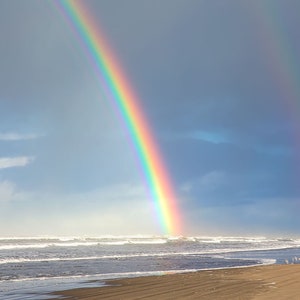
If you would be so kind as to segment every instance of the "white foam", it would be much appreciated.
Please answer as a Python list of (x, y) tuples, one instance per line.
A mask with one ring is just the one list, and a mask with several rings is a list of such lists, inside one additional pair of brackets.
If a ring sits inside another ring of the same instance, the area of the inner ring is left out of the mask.
[(0, 250), (4, 250), (23, 249), (35, 249), (51, 247), (69, 247), (88, 246), (94, 246), (100, 244), (97, 242), (71, 242), (67, 243), (47, 242), (49, 243), (44, 243), (26, 244), (10, 244), (2, 245), (0, 246)]
[(167, 240), (161, 239), (147, 239), (143, 240), (129, 240), (129, 243), (134, 244), (163, 244), (167, 243)]
[(50, 262), (63, 261), (70, 261), (91, 260), (114, 259), (139, 258), (137, 257), (160, 257), (179, 256), (198, 255), (207, 254), (207, 252), (201, 251), (192, 251), (190, 252), (172, 252), (150, 253), (127, 254), (121, 255), (108, 255), (98, 256), (76, 257), (62, 257), (40, 258), (20, 258), (16, 259), (14, 258), (0, 259), (0, 264), (26, 263)]

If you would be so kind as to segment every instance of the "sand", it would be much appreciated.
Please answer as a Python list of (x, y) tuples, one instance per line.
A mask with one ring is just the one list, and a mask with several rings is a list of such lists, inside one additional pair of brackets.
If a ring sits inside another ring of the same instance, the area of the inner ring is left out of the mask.
[(228, 300), (239, 299), (253, 299), (262, 300), (266, 299), (279, 300), (290, 299), (288, 300), (300, 299), (300, 265), (272, 265), (241, 268), (202, 271), (196, 272), (134, 278), (105, 281), (109, 286), (94, 288), (77, 289), (55, 293), (52, 295), (64, 296), (68, 299), (88, 300), (109, 299), (120, 299), (124, 300), (131, 299), (150, 299), (154, 300), (175, 299), (194, 299), (209, 300), (224, 299)]

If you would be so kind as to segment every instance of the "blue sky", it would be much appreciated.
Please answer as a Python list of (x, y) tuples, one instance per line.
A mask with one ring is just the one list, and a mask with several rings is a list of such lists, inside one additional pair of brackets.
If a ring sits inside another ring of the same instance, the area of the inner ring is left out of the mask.
[[(300, 40), (298, 35), (300, 2), (291, 0), (257, 1), (166, 0), (162, 1), (118, 0), (85, 0), (86, 4), (93, 13), (108, 38), (144, 108), (174, 183), (187, 234), (208, 235), (297, 235), (300, 222), (298, 214), (300, 204), (299, 171), (299, 130), (300, 96), (298, 92)], [(128, 140), (128, 134), (117, 116), (110, 102), (105, 98), (89, 62), (77, 39), (51, 1), (23, 0), (2, 0), (0, 4), (0, 204), (0, 235), (91, 235), (116, 234), (160, 234), (159, 221), (147, 192), (135, 154)]]

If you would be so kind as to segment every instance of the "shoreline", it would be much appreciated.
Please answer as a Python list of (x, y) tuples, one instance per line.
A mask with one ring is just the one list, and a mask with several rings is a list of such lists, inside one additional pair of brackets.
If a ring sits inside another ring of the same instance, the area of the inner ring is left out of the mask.
[(150, 299), (159, 299), (163, 300), (172, 299), (201, 299), (205, 300), (222, 299), (255, 299), (259, 300), (270, 299), (300, 299), (300, 264), (286, 265), (270, 264), (272, 265), (264, 265), (244, 267), (238, 267), (222, 269), (212, 269), (190, 272), (161, 275), (106, 280), (100, 281), (106, 285), (99, 287), (79, 288), (47, 294), (55, 297), (52, 299), (64, 299), (58, 297), (66, 297), (65, 299), (91, 300), (110, 299), (117, 299), (128, 300), (145, 298)]

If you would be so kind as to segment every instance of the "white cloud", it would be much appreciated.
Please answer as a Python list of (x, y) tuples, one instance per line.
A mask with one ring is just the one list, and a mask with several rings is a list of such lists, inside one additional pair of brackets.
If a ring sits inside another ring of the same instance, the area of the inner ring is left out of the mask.
[(15, 167), (23, 167), (27, 165), (33, 161), (34, 159), (34, 157), (22, 156), (18, 156), (20, 157), (4, 157), (0, 158), (0, 169), (10, 168)]
[(23, 134), (12, 132), (8, 133), (0, 133), (0, 141), (12, 141), (25, 140), (29, 140), (36, 139), (40, 137), (41, 137), (41, 135), (35, 134)]
[(15, 194), (15, 186), (12, 182), (6, 181), (2, 181), (4, 182), (0, 182), (0, 203), (5, 202), (11, 201), (13, 198)]

